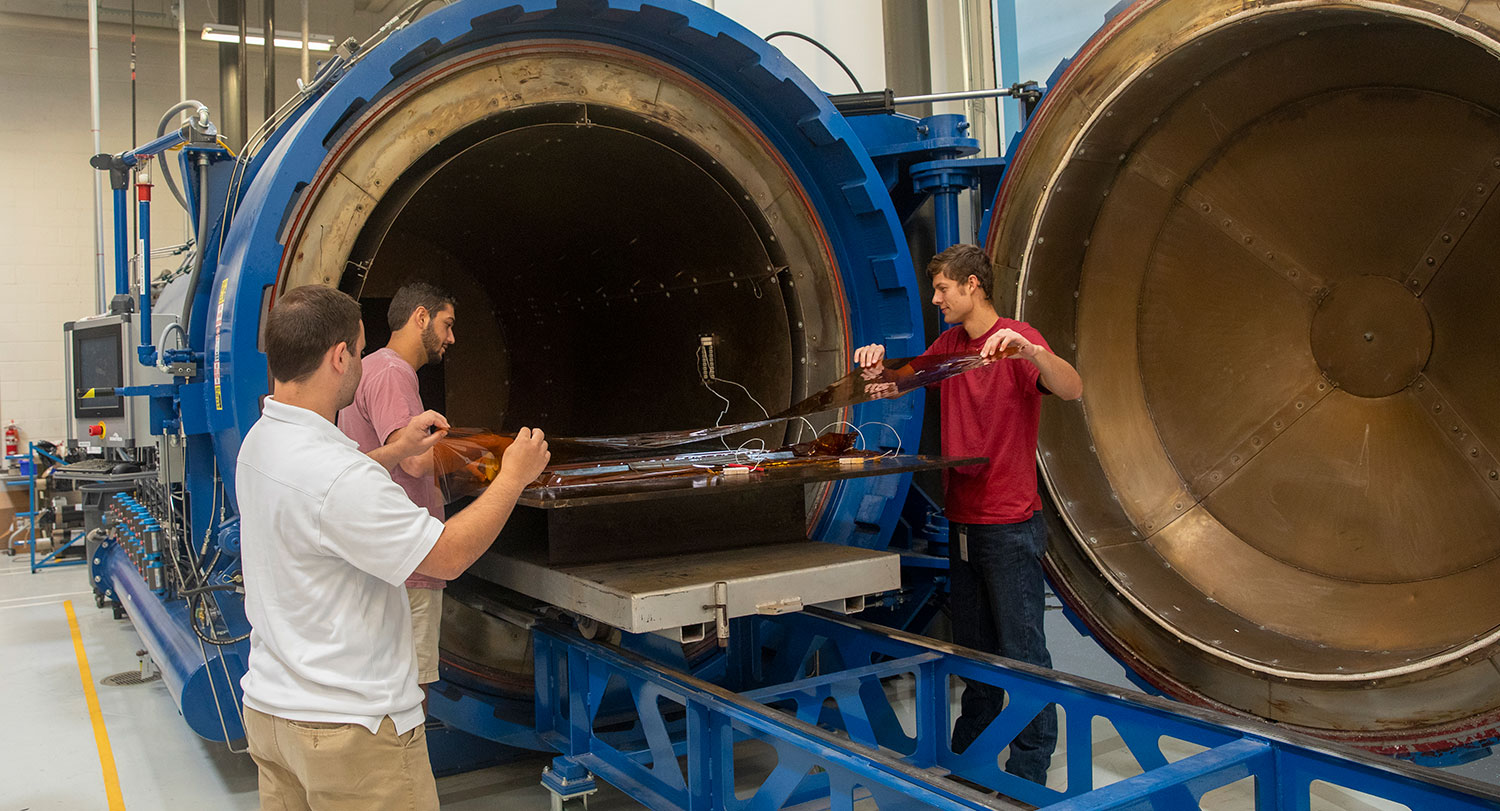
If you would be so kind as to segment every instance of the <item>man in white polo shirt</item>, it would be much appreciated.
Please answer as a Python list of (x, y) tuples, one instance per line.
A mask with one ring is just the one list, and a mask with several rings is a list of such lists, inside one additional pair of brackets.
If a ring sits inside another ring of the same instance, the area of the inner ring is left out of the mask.
[(414, 417), (395, 440), (365, 455), (333, 425), (337, 411), (351, 402), (360, 378), (364, 337), (358, 304), (346, 294), (323, 286), (305, 286), (281, 295), (267, 318), (265, 344), (275, 392), (265, 399), (262, 417), (246, 435), (237, 460), (237, 500), (240, 510), (247, 615), (252, 625), (249, 664), (242, 684), (249, 751), (258, 766), (262, 810), (437, 809), (436, 788), (427, 753), (405, 581), (414, 571), (447, 580), (458, 576), (488, 548), (507, 520), (522, 490), (543, 471), (550, 457), (542, 432), (523, 429), (503, 456), (501, 473), (483, 495), (444, 524), (410, 501), (388, 472), (403, 459), (427, 451), (448, 426), (442, 416), (430, 411)]

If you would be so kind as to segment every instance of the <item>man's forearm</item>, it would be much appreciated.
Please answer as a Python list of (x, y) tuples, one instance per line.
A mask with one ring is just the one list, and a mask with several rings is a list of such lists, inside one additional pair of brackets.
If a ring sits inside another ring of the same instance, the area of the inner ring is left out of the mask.
[(422, 478), (431, 474), (434, 469), (434, 450), (429, 451), (409, 457), (399, 462), (401, 469), (409, 475), (416, 478)]
[(1081, 377), (1071, 364), (1039, 346), (1036, 356), (1030, 359), (1040, 370), (1040, 382), (1049, 391), (1064, 400), (1078, 399), (1082, 394), (1082, 384)]
[(393, 471), (402, 461), (404, 457), (399, 450), (391, 445), (385, 445), (369, 451), (366, 455), (378, 462), (389, 472)]
[(477, 560), (489, 547), (508, 520), (525, 485), (501, 478), (488, 487), (475, 501), (448, 520), (438, 542), (417, 569), (419, 573), (450, 580), (459, 575)]
[(909, 363), (897, 368), (874, 367), (860, 370), (866, 381), (871, 383), (880, 382), (893, 383), (915, 374), (914, 366)]
[(387, 437), (383, 446), (366, 454), (380, 463), (389, 472), (393, 472), (399, 466), (410, 475), (419, 478), (432, 472), (432, 448), (416, 453), (412, 444), (401, 440), (409, 438), (409, 433), (412, 429), (408, 427), (394, 430)]

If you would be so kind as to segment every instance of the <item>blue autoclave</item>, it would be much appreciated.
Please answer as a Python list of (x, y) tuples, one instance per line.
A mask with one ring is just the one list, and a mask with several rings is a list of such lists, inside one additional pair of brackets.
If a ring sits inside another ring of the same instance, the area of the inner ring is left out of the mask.
[[(1403, 37), (1431, 22), (1411, 2), (1327, 15), (1295, 5), (1145, 1), (1126, 8), (1054, 78), (1026, 136), (1003, 158), (982, 159), (961, 115), (917, 119), (894, 112), (888, 93), (830, 99), (769, 43), (709, 8), (687, 0), (465, 0), (432, 10), (417, 2), (363, 45), (341, 50), (233, 156), (214, 140), (205, 119), (133, 152), (95, 160), (115, 181), (118, 212), (133, 169), (185, 141), (176, 170), (198, 222), (194, 263), (155, 295), (117, 296), (114, 317), (159, 381), (119, 385), (116, 393), (144, 399), (164, 474), (111, 507), (109, 538), (90, 548), (97, 593), (130, 613), (191, 728), (212, 741), (239, 738), (238, 685), (246, 654), (233, 469), (238, 449), (270, 388), (260, 330), (278, 293), (305, 283), (339, 287), (362, 301), (377, 346), (381, 308), (403, 280), (421, 275), (459, 297), (458, 338), (427, 400), (457, 425), (541, 426), (556, 436), (625, 433), (761, 416), (817, 391), (847, 372), (853, 348), (878, 341), (895, 357), (925, 348), (922, 285), (903, 228), (930, 198), (939, 249), (960, 240), (959, 192), (980, 189), (976, 228), (989, 236), (1007, 308), (1044, 326), (1061, 355), (1079, 354), (1073, 333), (1096, 302), (1078, 282), (1096, 213), (1122, 166), (1164, 188), (1171, 176), (1130, 162), (1131, 142), (1221, 66), (1191, 48), (1212, 33), (1305, 44), (1307, 18), (1340, 36), (1367, 28)], [(956, 773), (1039, 805), (1077, 796), (1073, 808), (1172, 807), (1250, 775), (1288, 807), (1302, 807), (1315, 778), (1365, 787), (1422, 807), (1496, 807), (1483, 788), (1413, 773), (1257, 724), (1255, 707), (1213, 698), (1224, 682), (1181, 683), (1182, 674), (1233, 673), (1236, 685), (1286, 684), (1181, 636), (1131, 589), (1160, 581), (1120, 579), (1095, 559), (1085, 522), (1119, 549), (1140, 549), (1119, 483), (1088, 465), (1097, 454), (1084, 408), (1048, 415), (1040, 463), (1054, 496), (1051, 573), (1104, 644), (1173, 695), (1239, 713), (1239, 719), (1182, 709), (815, 611), (770, 618), (797, 601), (785, 600), (735, 618), (725, 648), (649, 633), (619, 635), (539, 600), (457, 585), (431, 714), (448, 728), (496, 742), (563, 752), (548, 781), (560, 797), (587, 793), (595, 772), (651, 804), (700, 808), (733, 795), (733, 743), (751, 736), (770, 742), (792, 774), (773, 773), (778, 800), (899, 794), (941, 807), (981, 807), (981, 800), (935, 780)], [(831, 482), (806, 493), (807, 537), (838, 546), (900, 554), (904, 587), (878, 601), (887, 626), (925, 628), (943, 590), (945, 530), (937, 509), (902, 475)], [(1112, 720), (1146, 773), (1106, 796), (1092, 792), (1089, 747), (1069, 748), (1066, 789), (1011, 784), (995, 765), (1003, 734), (963, 756), (946, 747), (947, 686), (959, 676), (1002, 684), (1013, 698), (999, 726), (1020, 728), (1048, 702), (1065, 707), (1069, 737), (1088, 738), (1093, 716)], [(838, 416), (875, 448), (915, 451), (922, 441), (923, 401), (920, 395), (861, 404)], [(752, 401), (723, 403), (702, 385), (689, 352), (713, 345), (723, 377), (740, 382)], [(916, 732), (904, 731), (881, 685), (907, 675), (917, 691)], [(1320, 727), (1313, 714), (1280, 719), (1373, 746), (1353, 710)], [(1172, 764), (1162, 749), (1163, 729), (1208, 751)], [(1488, 743), (1487, 721), (1462, 741), (1443, 730), (1430, 750)], [(457, 764), (472, 746), (433, 738), (434, 762)], [(1177, 84), (1158, 90), (1145, 64), (1159, 58)], [(1018, 84), (1007, 92), (1035, 104), (1042, 88)], [(129, 293), (121, 243), (116, 293)]]
[[(179, 530), (208, 572), (164, 590), (175, 608), (152, 616), (174, 630), (152, 652), (186, 684), (237, 682), (245, 643), (216, 646), (224, 656), (204, 661), (185, 615), (194, 611), (214, 653), (213, 623), (225, 639), (245, 634), (234, 582), (234, 464), (239, 445), (270, 385), (259, 341), (263, 316), (279, 289), (309, 281), (335, 285), (367, 298), (401, 277), (410, 253), (379, 254), (411, 233), (447, 240), (445, 260), (469, 262), (478, 285), (491, 284), (485, 313), (465, 304), (465, 328), (472, 337), (500, 337), (514, 382), (507, 412), (567, 434), (567, 418), (522, 401), (529, 384), (540, 400), (578, 380), (545, 384), (533, 367), (565, 365), (577, 346), (542, 347), (544, 336), (583, 331), (582, 340), (607, 343), (617, 328), (633, 328), (630, 350), (646, 358), (686, 353), (701, 332), (723, 333), (725, 355), (738, 350), (744, 378), (774, 411), (843, 374), (853, 347), (883, 341), (893, 356), (917, 354), (924, 346), (919, 287), (890, 188), (908, 182), (897, 162), (973, 154), (978, 149), (957, 115), (919, 120), (880, 112), (855, 126), (776, 49), (728, 19), (694, 3), (507, 4), (470, 1), (395, 26), (365, 48), (335, 57), (253, 137), (235, 161), (211, 141), (183, 149), (179, 171), (206, 228), (197, 234), (200, 267), (158, 297), (179, 307), (186, 343), (140, 350), (142, 359), (178, 362), (175, 382), (133, 392), (152, 398), (153, 428), (184, 449), (182, 489), (190, 518)], [(883, 550), (902, 516), (909, 475), (847, 481), (824, 489), (809, 507), (812, 538)], [(918, 396), (857, 406), (850, 418), (883, 447), (916, 449), (923, 403)], [(238, 736), (231, 689), (219, 692), (220, 704), (178, 695), (194, 729), (208, 737)], [(101, 595), (134, 595), (134, 580), (111, 562), (124, 546), (111, 543), (96, 556)], [(573, 304), (599, 287), (604, 308), (538, 319), (532, 311)], [(169, 137), (115, 160), (119, 174), (182, 139)], [(474, 176), (481, 159), (542, 152), (526, 164)], [(713, 420), (716, 401), (667, 416), (690, 425)], [(449, 381), (494, 368), (492, 355), (448, 373)], [(662, 424), (640, 413), (611, 429), (653, 430)], [(456, 175), (472, 184), (427, 201)], [(651, 323), (667, 312), (686, 325), (675, 331)], [(445, 231), (421, 218), (463, 222), (464, 232)], [(547, 305), (504, 309), (522, 293)], [(340, 245), (332, 245), (328, 212), (336, 208)], [(544, 251), (573, 256), (537, 269)], [(545, 75), (566, 70), (587, 87)], [(470, 420), (500, 416), (468, 405)], [(642, 189), (658, 173), (675, 183)], [(612, 380), (603, 381), (582, 397), (609, 392)], [(601, 431), (572, 415), (577, 432)], [(149, 319), (150, 297), (141, 295), (139, 309)], [(446, 410), (465, 412), (455, 395)], [(559, 291), (567, 277), (588, 277)], [(220, 679), (193, 678), (215, 668)]]

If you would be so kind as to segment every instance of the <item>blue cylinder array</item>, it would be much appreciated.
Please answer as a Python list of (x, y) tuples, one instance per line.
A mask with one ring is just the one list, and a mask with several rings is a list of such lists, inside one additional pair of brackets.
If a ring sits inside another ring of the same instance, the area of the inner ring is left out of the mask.
[[(103, 512), (106, 537), (95, 554), (93, 570), (101, 592), (117, 600), (129, 617), (162, 675), (162, 679), (191, 729), (200, 736), (213, 741), (235, 740), (243, 736), (240, 706), (239, 679), (244, 675), (249, 648), (244, 639), (219, 641), (213, 636), (204, 637), (194, 630), (194, 606), (179, 590), (186, 587), (167, 575), (171, 545), (148, 495), (146, 502), (133, 495), (123, 493), (116, 495)], [(237, 612), (230, 624), (238, 631), (244, 619)], [(198, 617), (200, 626), (212, 620)]]
[(151, 591), (159, 597), (166, 596), (166, 586), (162, 568), (161, 551), (161, 528), (145, 506), (141, 504), (132, 496), (120, 494), (106, 511), (107, 525), (120, 544), (128, 559)]
[(105, 525), (110, 535), (118, 541), (122, 550), (150, 591), (159, 598), (165, 598), (168, 592), (163, 555), (163, 533), (160, 524), (147, 507), (133, 496), (123, 493), (116, 496), (105, 512)]

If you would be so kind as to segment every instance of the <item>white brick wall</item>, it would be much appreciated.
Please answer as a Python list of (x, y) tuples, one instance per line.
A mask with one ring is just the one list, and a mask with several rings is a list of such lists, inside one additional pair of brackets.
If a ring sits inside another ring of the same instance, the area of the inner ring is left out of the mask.
[[(15, 419), (23, 439), (61, 440), (66, 434), (66, 396), (63, 388), (62, 323), (94, 313), (94, 261), (92, 184), (87, 31), (82, 21), (49, 14), (82, 14), (81, 5), (0, 0), (0, 151), (7, 157), (0, 169), (0, 425)], [(152, 27), (145, 17), (138, 30), (136, 144), (152, 139), (160, 114), (178, 100), (178, 61), (175, 31)], [(118, 14), (106, 13), (100, 37), (102, 150), (117, 152), (131, 147), (128, 33)], [(188, 9), (188, 94), (218, 111), (217, 47), (198, 38), (206, 13), (218, 5), (191, 3)], [(379, 25), (371, 15), (354, 13), (351, 0), (319, 0), (313, 4), (313, 31), (364, 38)], [(164, 247), (182, 242), (187, 229), (183, 212), (159, 179), (153, 199), (153, 246)], [(285, 50), (277, 55), (278, 98), (290, 97), (300, 72), (300, 54)], [(260, 122), (263, 52), (251, 48), (249, 81), (251, 129)], [(105, 258), (110, 274), (105, 300), (113, 294), (112, 216), (107, 180), (104, 184)], [(298, 28), (294, 10), (284, 9), (277, 28)], [(142, 11), (165, 11), (169, 3), (141, 2)], [(258, 13), (258, 3), (251, 3), (251, 17)]]
[[(0, 425), (14, 419), (27, 439), (61, 439), (65, 434), (66, 399), (63, 384), (61, 323), (94, 313), (92, 184), (87, 31), (81, 19), (84, 4), (42, 0), (0, 0), (0, 151), (6, 158), (0, 169)], [(847, 60), (870, 89), (884, 86), (884, 58), (880, 14), (868, 12), (869, 0), (839, 0), (808, 4), (793, 0), (721, 0), (713, 5), (756, 31), (786, 28), (804, 31), (825, 41)], [(178, 100), (176, 30), (160, 27), (170, 21), (171, 0), (141, 0), (137, 58), (136, 144), (152, 139), (160, 113)], [(114, 153), (131, 147), (129, 46), (123, 0), (104, 0), (100, 41), (102, 149)], [(217, 47), (197, 37), (217, 3), (188, 2), (188, 96), (219, 109)], [(364, 39), (407, 2), (378, 0), (358, 4), (386, 9), (379, 17), (355, 11), (356, 0), (316, 0), (310, 5), (313, 32)], [(154, 198), (152, 238), (156, 247), (183, 241), (186, 220), (165, 186), (158, 185)], [(849, 89), (842, 73), (823, 56), (792, 40), (777, 42), (810, 75), (834, 92)], [(252, 47), (247, 82), (252, 130), (261, 120), (263, 54)], [(278, 99), (290, 97), (300, 72), (300, 54), (283, 50), (277, 62)], [(106, 265), (112, 270), (105, 300), (113, 293), (112, 219), (107, 182), (104, 191)], [(282, 3), (278, 29), (298, 29), (300, 3)], [(250, 2), (251, 25), (258, 27), (259, 2)]]

